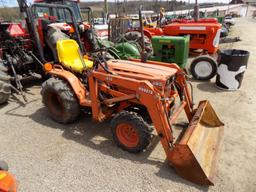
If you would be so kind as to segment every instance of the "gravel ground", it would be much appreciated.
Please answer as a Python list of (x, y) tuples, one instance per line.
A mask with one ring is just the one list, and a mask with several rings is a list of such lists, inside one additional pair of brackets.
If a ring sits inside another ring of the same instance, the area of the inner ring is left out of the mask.
[(256, 109), (256, 91), (255, 86), (256, 78), (255, 74), (256, 68), (255, 62), (256, 58), (256, 41), (255, 37), (256, 21), (249, 18), (237, 19), (237, 24), (233, 29), (233, 34), (241, 37), (243, 41), (235, 44), (231, 47), (249, 50), (251, 54), (250, 61), (241, 90), (234, 92), (224, 92), (216, 89), (213, 82), (193, 82), (195, 89), (195, 98), (197, 102), (204, 99), (209, 99), (217, 112), (225, 124), (225, 132), (222, 150), (219, 160), (218, 171), (215, 186), (207, 188), (195, 185), (180, 178), (168, 164), (165, 160), (164, 152), (157, 140), (147, 152), (136, 155), (127, 153), (116, 147), (112, 140), (109, 122), (99, 124), (92, 122), (88, 116), (83, 115), (77, 123), (69, 125), (61, 125), (51, 120), (41, 102), (40, 91), (40, 85), (27, 88), (28, 103), (24, 104), (13, 97), (8, 105), (0, 107), (0, 139), (1, 143), (0, 158), (8, 161), (11, 172), (17, 176), (20, 192), (43, 192), (47, 191), (60, 192), (105, 191), (167, 191), (233, 191), (246, 192), (255, 191), (256, 187), (255, 173), (256, 169), (256, 121), (255, 117)]

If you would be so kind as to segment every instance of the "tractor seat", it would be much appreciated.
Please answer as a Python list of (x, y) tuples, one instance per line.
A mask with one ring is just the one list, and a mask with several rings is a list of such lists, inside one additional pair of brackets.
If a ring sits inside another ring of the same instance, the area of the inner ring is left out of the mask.
[[(75, 40), (67, 39), (65, 40), (61, 40), (57, 41), (57, 50), (59, 62), (62, 63), (63, 66), (70, 69), (71, 70), (78, 73), (81, 73), (85, 70), (93, 67), (93, 62), (87, 59), (84, 59), (80, 51), (79, 46)], [(84, 61), (84, 63), (83, 63), (81, 59), (85, 60)]]

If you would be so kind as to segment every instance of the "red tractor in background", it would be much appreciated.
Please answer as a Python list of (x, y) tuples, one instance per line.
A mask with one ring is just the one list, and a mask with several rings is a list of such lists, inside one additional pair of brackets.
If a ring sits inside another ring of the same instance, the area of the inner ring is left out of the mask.
[[(89, 22), (85, 22), (83, 19), (79, 5), (79, 0), (36, 0), (33, 2), (36, 2), (32, 6), (34, 7), (33, 16), (39, 20), (45, 21), (52, 23), (54, 23), (50, 25), (59, 29), (61, 29), (60, 30), (73, 38), (72, 35), (75, 31), (74, 32), (73, 22), (71, 18), (71, 14), (63, 9), (59, 7), (55, 7), (50, 5), (60, 5), (67, 6), (71, 8), (74, 14), (74, 22), (76, 22), (78, 29), (79, 34), (82, 41), (83, 45), (81, 45), (83, 51), (91, 52), (99, 48), (95, 38), (94, 37), (92, 26)], [(40, 24), (38, 25), (39, 31), (43, 31), (40, 28)], [(43, 41), (43, 37), (40, 37), (41, 41)]]
[[(98, 44), (96, 41), (95, 36), (100, 39), (107, 39), (108, 35), (108, 26), (106, 25), (94, 25), (93, 16), (93, 12), (91, 8), (89, 7), (80, 7), (79, 4), (80, 0), (34, 0), (35, 5), (40, 4), (46, 5), (45, 4), (51, 5), (49, 4), (69, 6), (74, 12), (75, 20), (77, 23), (81, 37), (82, 42), (84, 45), (87, 52), (91, 52), (97, 49), (99, 49)], [(65, 25), (71, 27), (71, 30), (67, 30), (69, 34), (73, 32), (71, 18), (69, 13), (58, 8), (53, 8), (49, 7), (51, 8), (39, 8), (34, 11), (34, 13), (35, 17), (40, 18), (41, 18), (46, 14), (50, 19), (54, 19), (60, 29), (63, 30), (63, 25)]]
[(179, 36), (190, 35), (190, 49), (193, 50), (200, 49), (210, 54), (215, 54), (217, 51), (219, 47), (219, 41), (221, 29), (221, 24), (215, 23), (204, 23), (186, 22), (188, 23), (183, 22), (181, 23), (177, 23), (169, 24), (161, 28), (146, 28), (144, 29), (144, 33), (147, 37), (152, 38), (152, 36)]
[[(201, 18), (196, 22), (199, 23), (218, 23), (218, 19), (216, 18)], [(193, 19), (173, 19), (172, 18), (171, 23), (195, 23), (195, 20)]]

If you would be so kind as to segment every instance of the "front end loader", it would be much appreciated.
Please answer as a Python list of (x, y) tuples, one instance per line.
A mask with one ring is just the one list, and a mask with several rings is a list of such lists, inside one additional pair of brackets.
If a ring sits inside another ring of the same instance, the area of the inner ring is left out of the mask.
[[(118, 60), (105, 60), (105, 50), (98, 50), (90, 60), (85, 56), (81, 55), (78, 44), (73, 40), (62, 40), (57, 42), (57, 50), (60, 64), (55, 64), (47, 63), (44, 68), (52, 77), (43, 84), (41, 93), (43, 102), (47, 108), (51, 118), (60, 123), (70, 123), (75, 121), (79, 115), (82, 108), (91, 109), (93, 120), (101, 122), (112, 117), (111, 127), (113, 138), (117, 145), (128, 152), (135, 153), (141, 152), (145, 150), (151, 142), (153, 126), (157, 133), (169, 162), (180, 176), (192, 182), (202, 185), (213, 185), (213, 178), (215, 174), (216, 164), (221, 139), (223, 132), (223, 124), (219, 119), (209, 102), (210, 101), (201, 101), (196, 109), (194, 108), (184, 71), (175, 64), (157, 62), (153, 61), (141, 62)], [(182, 111), (184, 110), (189, 124), (181, 133), (175, 140), (173, 132), (173, 126)]]

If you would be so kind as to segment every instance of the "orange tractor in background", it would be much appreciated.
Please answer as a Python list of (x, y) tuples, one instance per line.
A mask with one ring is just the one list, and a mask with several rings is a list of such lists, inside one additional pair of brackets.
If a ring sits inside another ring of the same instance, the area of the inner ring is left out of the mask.
[[(91, 59), (82, 55), (79, 47), (76, 41), (72, 40), (61, 40), (57, 42), (57, 52), (59, 60), (59, 64), (48, 63), (44, 65), (45, 71), (52, 76), (42, 86), (42, 91), (41, 91), (43, 102), (47, 108), (51, 118), (60, 123), (70, 123), (75, 121), (79, 116), (82, 108), (91, 111), (93, 120), (100, 122), (112, 118), (111, 127), (114, 140), (118, 146), (127, 151), (133, 153), (137, 153), (146, 150), (152, 139), (152, 131), (155, 130), (160, 140), (168, 160), (170, 164), (180, 176), (188, 180), (201, 185), (213, 185), (213, 180), (221, 138), (223, 133), (223, 124), (219, 119), (208, 101), (201, 101), (195, 109), (184, 71), (175, 64), (165, 63), (153, 61), (148, 61), (144, 63), (136, 61), (114, 60), (110, 60), (106, 61), (105, 57), (106, 50), (98, 50), (93, 54)], [(176, 136), (173, 127), (182, 111), (185, 111), (186, 117), (189, 125), (185, 128)]]
[(217, 23), (174, 23), (165, 26), (160, 30), (156, 30), (157, 34), (153, 34), (155, 33), (153, 29), (144, 29), (149, 31), (150, 35), (160, 35), (173, 36), (177, 36), (190, 35), (190, 49), (193, 50), (202, 49), (205, 53), (214, 54), (218, 51), (219, 46), (219, 42), (221, 30), (221, 24)]
[(161, 28), (144, 28), (144, 34), (150, 39), (154, 36), (183, 36), (190, 35), (190, 52), (193, 54), (200, 55), (194, 59), (191, 64), (190, 70), (194, 78), (200, 80), (208, 80), (215, 76), (217, 69), (217, 63), (213, 56), (216, 54), (219, 48), (219, 44), (222, 24), (216, 23), (201, 23), (203, 22), (198, 23), (194, 22), (195, 23), (174, 23), (166, 25)]
[[(143, 27), (141, 24), (139, 30), (150, 39), (154, 36), (190, 36), (190, 45), (189, 43), (190, 52), (199, 56), (194, 59), (191, 64), (190, 69), (191, 73), (195, 79), (202, 80), (208, 80), (212, 78), (216, 75), (217, 71), (217, 63), (214, 57), (218, 50), (219, 46), (222, 25), (218, 23), (216, 19), (212, 18), (204, 19), (198, 19), (199, 6), (196, 0), (195, 9), (195, 16), (194, 21), (188, 22), (173, 23), (165, 25), (160, 24), (160, 26), (155, 28)], [(140, 7), (139, 14), (141, 19), (141, 11), (142, 7)], [(161, 9), (161, 15), (165, 15), (163, 14)], [(132, 30), (138, 30), (136, 28)], [(142, 21), (139, 22), (142, 23)]]

